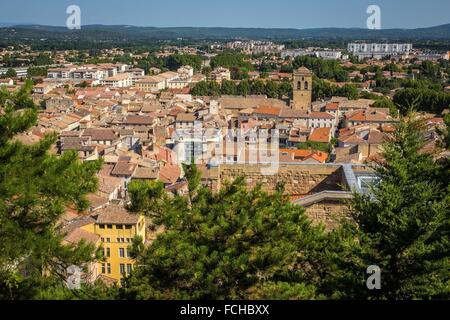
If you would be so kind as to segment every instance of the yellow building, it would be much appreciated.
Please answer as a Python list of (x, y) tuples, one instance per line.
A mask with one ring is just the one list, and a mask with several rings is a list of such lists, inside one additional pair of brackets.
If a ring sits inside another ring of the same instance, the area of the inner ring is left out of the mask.
[[(99, 240), (96, 246), (103, 249), (104, 256), (105, 260), (96, 262), (88, 269), (95, 270), (96, 274), (91, 276), (96, 279), (99, 277), (120, 283), (123, 278), (130, 274), (133, 269), (135, 262), (130, 256), (130, 248), (135, 237), (140, 236), (145, 243), (146, 237), (146, 226), (145, 217), (141, 215), (130, 214), (123, 206), (111, 205), (92, 214), (89, 220), (84, 219), (86, 222), (66, 236), (66, 238), (71, 236), (75, 232), (79, 234), (83, 240), (88, 238), (89, 234)], [(77, 239), (71, 239), (72, 244)]]
[(302, 67), (294, 71), (293, 80), (293, 104), (292, 106), (294, 110), (301, 110), (306, 112), (310, 110), (312, 102), (313, 73), (305, 67)]

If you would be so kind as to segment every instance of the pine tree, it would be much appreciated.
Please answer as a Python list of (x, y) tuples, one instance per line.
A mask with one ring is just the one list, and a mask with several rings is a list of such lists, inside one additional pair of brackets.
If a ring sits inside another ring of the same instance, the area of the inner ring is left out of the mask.
[(283, 299), (310, 299), (317, 298), (315, 287), (306, 283), (305, 271), (296, 271), (296, 266), (300, 265), (310, 246), (322, 237), (322, 228), (313, 228), (304, 214), (304, 209), (290, 203), (281, 186), (274, 194), (266, 194), (258, 187), (250, 191), (245, 188), (245, 180), (241, 178), (227, 185), (217, 193), (213, 193), (206, 188), (199, 185), (199, 175), (194, 165), (185, 169), (189, 183), (189, 197), (179, 196), (172, 197), (165, 194), (162, 184), (138, 182), (131, 184), (130, 191), (133, 201), (132, 209), (137, 210), (152, 218), (155, 224), (164, 227), (164, 232), (146, 249), (140, 247), (137, 259), (138, 267), (131, 278), (127, 280), (121, 291), (121, 299)]
[(67, 153), (60, 157), (50, 155), (49, 150), (56, 141), (56, 135), (48, 135), (35, 145), (25, 145), (14, 139), (18, 134), (25, 132), (37, 123), (37, 108), (30, 99), (31, 83), (28, 83), (15, 93), (0, 90), (0, 243), (0, 299), (34, 299), (44, 290), (48, 289), (50, 283), (62, 284), (65, 268), (71, 265), (80, 265), (94, 258), (94, 248), (82, 243), (77, 246), (65, 246), (61, 245), (62, 237), (55, 229), (59, 219), (69, 205), (76, 206), (79, 210), (85, 209), (88, 203), (84, 196), (88, 193), (96, 190), (97, 186), (95, 174), (100, 168), (100, 162), (81, 163), (76, 153)]
[[(403, 120), (398, 124), (395, 132), (384, 146), (383, 160), (378, 163), (376, 171), (381, 181), (372, 189), (373, 195), (364, 195), (356, 194), (352, 204), (355, 223), (345, 226), (334, 234), (338, 241), (331, 242), (328, 249), (333, 251), (327, 258), (334, 263), (328, 265), (327, 275), (321, 284), (328, 296), (337, 298), (406, 300), (411, 299), (450, 299), (450, 206), (448, 165), (444, 165), (432, 155), (423, 151), (424, 141), (423, 129), (424, 123), (412, 116), (410, 120)], [(381, 290), (368, 290), (366, 284), (366, 269), (373, 264), (381, 269)]]

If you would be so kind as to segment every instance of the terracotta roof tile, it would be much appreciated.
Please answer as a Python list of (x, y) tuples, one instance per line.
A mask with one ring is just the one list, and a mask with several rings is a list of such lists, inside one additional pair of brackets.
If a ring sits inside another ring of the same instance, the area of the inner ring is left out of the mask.
[(136, 214), (129, 213), (123, 206), (117, 205), (111, 205), (98, 211), (98, 215), (96, 219), (96, 224), (136, 224), (139, 220), (140, 216)]
[(261, 114), (266, 115), (279, 116), (281, 111), (281, 109), (279, 108), (270, 107), (266, 106), (260, 106), (255, 110), (254, 114)]
[(96, 234), (92, 233), (80, 228), (78, 228), (73, 231), (63, 238), (66, 243), (77, 244), (83, 240), (87, 242), (88, 243), (95, 245), (98, 241), (100, 238), (100, 236)]
[(325, 143), (329, 143), (330, 142), (331, 134), (331, 128), (316, 128), (311, 134), (309, 138), (309, 141)]
[(335, 116), (332, 115), (328, 113), (324, 112), (312, 112), (309, 114), (309, 118), (312, 119), (335, 119)]
[(114, 168), (111, 173), (112, 175), (119, 176), (132, 176), (136, 168), (136, 164), (135, 164), (128, 162), (118, 162), (114, 167)]

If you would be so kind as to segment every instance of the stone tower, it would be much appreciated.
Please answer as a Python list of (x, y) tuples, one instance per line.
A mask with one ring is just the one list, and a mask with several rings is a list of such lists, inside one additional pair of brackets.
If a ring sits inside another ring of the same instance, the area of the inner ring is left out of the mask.
[(294, 71), (293, 80), (293, 99), (292, 108), (295, 110), (309, 111), (312, 103), (312, 95), (313, 73), (305, 67), (302, 67)]

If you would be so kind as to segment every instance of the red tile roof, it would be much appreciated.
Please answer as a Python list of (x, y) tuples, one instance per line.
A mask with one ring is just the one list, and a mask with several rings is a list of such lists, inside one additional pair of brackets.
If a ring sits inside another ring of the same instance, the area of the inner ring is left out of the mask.
[(325, 110), (330, 110), (334, 111), (339, 109), (339, 103), (335, 103), (335, 102), (333, 103), (328, 103), (326, 106)]
[(329, 154), (324, 152), (319, 151), (307, 150), (296, 150), (284, 149), (280, 149), (280, 153), (285, 153), (293, 155), (294, 159), (303, 161), (311, 158), (316, 160), (322, 163), (325, 163), (328, 158)]
[(279, 116), (282, 109), (278, 108), (263, 106), (259, 106), (254, 113), (257, 114), (270, 115), (275, 116)]
[(335, 119), (335, 116), (332, 115), (328, 113), (324, 112), (312, 112), (309, 114), (309, 118), (312, 119)]
[(313, 131), (309, 137), (309, 141), (325, 143), (329, 143), (330, 142), (331, 134), (331, 128), (318, 128)]

